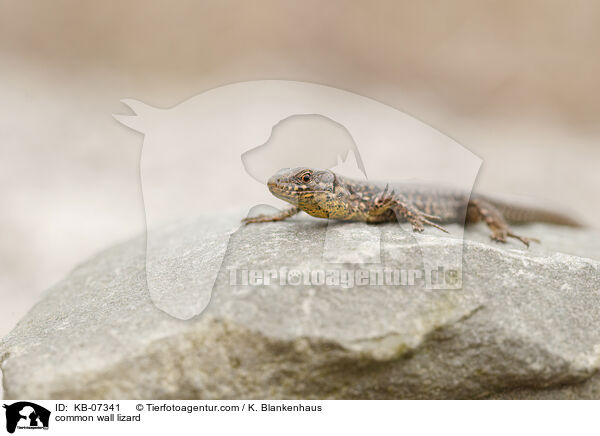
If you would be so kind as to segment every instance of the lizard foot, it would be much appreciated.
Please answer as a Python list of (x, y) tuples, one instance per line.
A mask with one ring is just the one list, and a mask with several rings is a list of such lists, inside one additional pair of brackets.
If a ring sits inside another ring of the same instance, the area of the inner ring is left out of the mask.
[(247, 225), (253, 223), (258, 223), (271, 222), (278, 221), (278, 220), (271, 216), (261, 215), (257, 215), (259, 216), (252, 217), (248, 217), (241, 220), (243, 224)]
[(534, 238), (518, 236), (510, 231), (506, 234), (510, 237), (517, 239), (527, 246), (528, 248), (530, 244), (532, 242), (540, 243), (539, 239)]
[(507, 228), (494, 228), (491, 233), (490, 238), (495, 241), (505, 243), (507, 242), (507, 237), (515, 238), (520, 241), (528, 247), (531, 242), (541, 243), (538, 239), (534, 238), (525, 237), (517, 235), (511, 231)]
[(287, 209), (286, 209), (277, 214), (269, 216), (265, 215), (260, 215), (253, 217), (247, 217), (241, 220), (245, 225), (253, 223), (260, 223), (281, 221), (290, 217), (300, 212), (300, 209), (297, 207), (292, 207)]
[(411, 213), (407, 218), (411, 225), (412, 225), (413, 231), (419, 232), (423, 232), (426, 224), (427, 225), (434, 227), (446, 233), (449, 233), (447, 229), (438, 224), (431, 221), (432, 219), (440, 221), (440, 218), (436, 216), (426, 214), (421, 212), (417, 210), (417, 211)]
[(516, 235), (510, 229), (499, 210), (490, 203), (480, 199), (476, 199), (471, 201), (468, 206), (467, 215), (467, 222), (476, 222), (481, 219), (485, 222), (491, 231), (490, 237), (492, 240), (505, 243), (508, 237), (514, 238), (520, 241), (528, 247), (531, 242), (541, 242), (534, 238), (529, 238)]

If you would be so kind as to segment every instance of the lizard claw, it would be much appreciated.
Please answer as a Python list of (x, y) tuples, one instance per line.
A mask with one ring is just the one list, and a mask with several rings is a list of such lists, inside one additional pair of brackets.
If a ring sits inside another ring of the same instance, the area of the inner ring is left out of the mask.
[(421, 216), (429, 220), (440, 221), (441, 221), (441, 218), (439, 216), (426, 214), (427, 213), (421, 213)]
[(413, 230), (413, 231), (418, 232), (422, 232), (424, 231), (424, 227), (422, 223), (418, 222), (413, 222), (411, 223)]
[(534, 238), (525, 237), (519, 236), (515, 234), (509, 230), (505, 228), (497, 228), (493, 230), (490, 236), (491, 239), (498, 242), (507, 243), (507, 237), (511, 237), (518, 240), (528, 247), (529, 247), (531, 242), (541, 243), (538, 239)]
[(393, 189), (389, 192), (388, 193), (389, 185), (390, 184), (386, 184), (386, 186), (382, 192), (378, 195), (374, 201), (374, 205), (377, 207), (383, 207), (389, 205), (391, 205), (394, 201), (394, 199), (395, 193)]
[(283, 210), (276, 214), (272, 215), (260, 215), (251, 217), (247, 217), (241, 220), (245, 225), (252, 223), (260, 223), (281, 221), (286, 219), (300, 212), (300, 209), (297, 207), (294, 207)]
[(245, 225), (247, 225), (253, 223), (263, 222), (262, 220), (266, 217), (263, 215), (257, 215), (259, 216), (251, 217), (247, 217), (241, 220), (241, 222)]
[(519, 236), (515, 234), (508, 230), (507, 235), (508, 236), (517, 239), (527, 246), (528, 248), (531, 242), (533, 242), (540, 243), (539, 239), (526, 237)]
[(264, 215), (261, 215), (263, 214), (251, 217), (247, 217), (241, 220), (244, 225), (247, 225), (253, 223), (263, 223), (267, 222), (278, 221), (276, 217)]
[(430, 215), (420, 212), (418, 212), (413, 218), (409, 220), (413, 228), (413, 231), (424, 232), (424, 224), (434, 227), (446, 233), (449, 233), (449, 231), (443, 227), (438, 224), (433, 222), (427, 218), (438, 219), (438, 220), (441, 218), (434, 216)]
[(440, 230), (446, 233), (449, 233), (449, 231), (442, 226), (439, 225), (427, 219), (422, 220), (427, 224)]

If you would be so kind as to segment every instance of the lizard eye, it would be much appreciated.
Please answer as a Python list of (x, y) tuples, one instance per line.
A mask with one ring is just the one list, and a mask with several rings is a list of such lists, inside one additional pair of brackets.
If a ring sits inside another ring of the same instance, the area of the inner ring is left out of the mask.
[(312, 177), (311, 173), (307, 171), (302, 173), (301, 173), (297, 176), (299, 180), (305, 183), (309, 183), (311, 181)]

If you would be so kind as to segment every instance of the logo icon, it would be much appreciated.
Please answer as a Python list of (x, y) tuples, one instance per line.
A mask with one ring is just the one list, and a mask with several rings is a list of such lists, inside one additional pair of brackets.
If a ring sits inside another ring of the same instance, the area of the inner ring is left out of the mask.
[(50, 416), (51, 412), (45, 408), (31, 402), (22, 401), (7, 405), (2, 405), (6, 410), (6, 428), (9, 433), (14, 433), (16, 429), (48, 429)]

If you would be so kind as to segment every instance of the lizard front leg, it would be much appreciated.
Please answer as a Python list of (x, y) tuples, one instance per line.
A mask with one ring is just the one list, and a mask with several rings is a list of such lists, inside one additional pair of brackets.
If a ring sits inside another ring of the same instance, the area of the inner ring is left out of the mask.
[(265, 215), (261, 215), (254, 217), (248, 217), (243, 219), (242, 221), (244, 224), (257, 223), (271, 222), (280, 221), (288, 218), (297, 214), (301, 211), (300, 208), (294, 206), (290, 208), (282, 210), (280, 213), (273, 215), (269, 216)]
[(491, 230), (491, 239), (500, 242), (506, 242), (507, 237), (511, 237), (519, 240), (527, 246), (529, 246), (530, 242), (539, 242), (538, 239), (519, 236), (513, 233), (510, 229), (499, 210), (495, 208), (492, 204), (482, 200), (473, 200), (469, 202), (467, 213), (467, 222), (470, 223), (483, 220)]
[(427, 214), (423, 212), (411, 205), (400, 196), (396, 194), (392, 191), (388, 193), (388, 185), (383, 192), (375, 198), (369, 210), (367, 222), (381, 222), (390, 215), (390, 210), (398, 221), (407, 221), (411, 224), (414, 231), (423, 232), (426, 225), (432, 226), (444, 232), (449, 233), (445, 228), (433, 222), (432, 220), (439, 221), (439, 217)]

